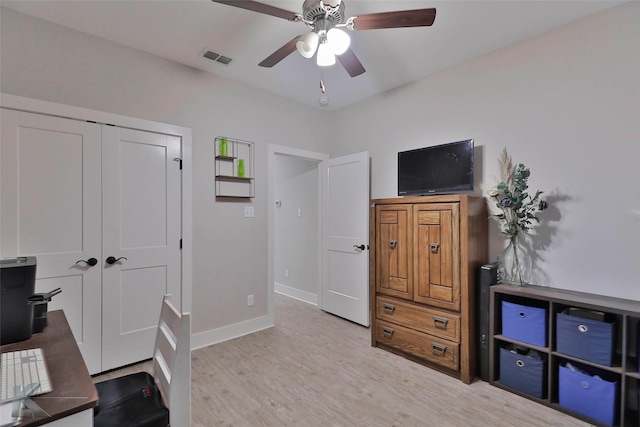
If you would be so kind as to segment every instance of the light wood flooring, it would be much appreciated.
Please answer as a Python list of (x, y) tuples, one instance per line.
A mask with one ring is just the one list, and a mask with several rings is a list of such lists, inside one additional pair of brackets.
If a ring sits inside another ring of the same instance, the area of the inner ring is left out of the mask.
[[(370, 346), (370, 330), (328, 314), (309, 304), (276, 294), (275, 327), (192, 352), (192, 427), (224, 426), (244, 427), (301, 426), (387, 427), (468, 426), (587, 426), (591, 425), (478, 380), (469, 385), (393, 354)], [(97, 380), (120, 375), (120, 370), (96, 378)], [(124, 372), (148, 367), (149, 363), (127, 368)]]

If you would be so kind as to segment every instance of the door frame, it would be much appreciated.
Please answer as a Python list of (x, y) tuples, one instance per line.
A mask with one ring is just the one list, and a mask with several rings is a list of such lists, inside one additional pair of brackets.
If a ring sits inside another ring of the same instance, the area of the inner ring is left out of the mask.
[[(274, 210), (275, 202), (275, 178), (274, 167), (277, 155), (281, 155), (299, 158), (304, 160), (316, 162), (319, 167), (321, 161), (331, 158), (328, 154), (321, 153), (274, 144), (269, 144), (267, 148), (268, 192), (268, 244), (267, 253), (268, 257), (267, 298), (267, 318), (270, 325), (274, 325), (274, 287), (275, 239), (275, 214)], [(321, 210), (320, 184), (320, 169), (317, 167), (318, 172), (317, 177), (317, 182), (319, 198), (318, 203), (318, 239), (321, 239), (321, 227), (322, 221)], [(320, 271), (318, 268), (318, 275), (316, 279), (316, 286), (318, 298), (318, 307), (322, 309)], [(318, 254), (318, 266), (321, 266), (320, 251)]]
[(0, 107), (20, 111), (60, 117), (75, 120), (80, 120), (150, 132), (172, 135), (181, 138), (182, 181), (181, 185), (181, 220), (182, 240), (181, 263), (181, 282), (180, 309), (184, 312), (192, 312), (192, 265), (193, 253), (192, 244), (193, 240), (192, 225), (192, 132), (189, 128), (88, 109), (3, 93), (0, 93)]

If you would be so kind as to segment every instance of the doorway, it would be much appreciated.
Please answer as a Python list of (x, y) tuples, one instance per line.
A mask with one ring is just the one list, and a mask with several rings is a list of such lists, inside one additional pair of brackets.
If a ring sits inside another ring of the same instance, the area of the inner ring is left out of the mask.
[(318, 215), (319, 185), (318, 164), (330, 157), (325, 154), (271, 144), (268, 149), (268, 266), (268, 316), (273, 323), (274, 304), (273, 293), (277, 292), (316, 305), (318, 304), (320, 258), (318, 250), (320, 235)]
[(268, 151), (268, 202), (271, 206), (268, 210), (268, 318), (273, 324), (274, 314), (273, 291), (313, 304), (326, 311), (365, 326), (369, 326), (368, 268), (369, 158), (367, 151), (330, 159), (327, 155), (285, 147), (270, 145)]

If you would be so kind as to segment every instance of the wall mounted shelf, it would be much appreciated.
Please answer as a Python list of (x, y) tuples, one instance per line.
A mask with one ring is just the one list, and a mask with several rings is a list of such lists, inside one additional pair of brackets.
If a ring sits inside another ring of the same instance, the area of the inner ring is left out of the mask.
[(215, 138), (215, 169), (216, 197), (239, 198), (253, 198), (255, 195), (254, 168), (254, 143), (240, 140), (228, 137), (219, 136)]

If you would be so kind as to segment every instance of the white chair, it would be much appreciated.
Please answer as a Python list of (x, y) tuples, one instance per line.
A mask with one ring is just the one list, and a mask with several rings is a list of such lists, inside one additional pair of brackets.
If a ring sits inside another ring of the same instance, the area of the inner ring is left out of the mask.
[(95, 384), (99, 397), (98, 406), (94, 412), (94, 427), (167, 427), (186, 427), (190, 426), (191, 406), (191, 373), (190, 340), (191, 329), (189, 313), (180, 313), (171, 302), (171, 295), (164, 295), (153, 355), (153, 375), (145, 372), (140, 372), (119, 377)]

